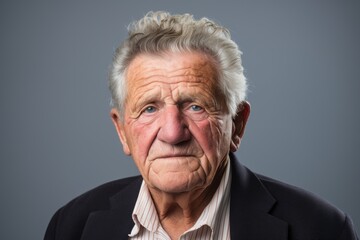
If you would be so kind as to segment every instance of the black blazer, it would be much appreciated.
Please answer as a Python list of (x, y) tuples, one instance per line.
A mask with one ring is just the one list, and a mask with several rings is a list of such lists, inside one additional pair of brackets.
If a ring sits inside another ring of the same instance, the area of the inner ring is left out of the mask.
[[(351, 221), (346, 214), (314, 195), (303, 190), (254, 173), (239, 163), (234, 155), (230, 154), (232, 169), (230, 215), (230, 223), (231, 239), (252, 240), (283, 240), (287, 239), (296, 240), (311, 240), (316, 239), (329, 240), (336, 239), (347, 240), (358, 239)], [(127, 239), (134, 224), (131, 216), (142, 180), (141, 176), (137, 176), (104, 184), (76, 198), (57, 211), (50, 222), (45, 235), (45, 240), (115, 240)]]

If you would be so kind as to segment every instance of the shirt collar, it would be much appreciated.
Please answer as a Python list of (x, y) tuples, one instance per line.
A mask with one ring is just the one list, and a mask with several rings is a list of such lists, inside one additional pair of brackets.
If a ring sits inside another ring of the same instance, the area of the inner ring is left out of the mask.
[(142, 181), (141, 188), (140, 188), (138, 197), (132, 214), (132, 218), (135, 224), (130, 234), (128, 235), (131, 237), (135, 236), (138, 234), (142, 227), (146, 228), (148, 231), (155, 232), (158, 228), (160, 224), (155, 207), (148, 189), (144, 181)]

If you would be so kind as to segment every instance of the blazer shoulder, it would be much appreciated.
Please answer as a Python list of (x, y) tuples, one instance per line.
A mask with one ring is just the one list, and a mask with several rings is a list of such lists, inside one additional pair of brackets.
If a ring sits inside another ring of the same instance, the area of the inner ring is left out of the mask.
[(312, 209), (316, 208), (319, 211), (323, 211), (327, 213), (329, 212), (333, 212), (338, 215), (342, 216), (345, 214), (333, 205), (316, 194), (298, 187), (280, 181), (272, 178), (257, 174), (259, 179), (268, 190), (276, 199), (278, 204), (283, 204), (289, 207), (294, 206), (298, 206), (294, 209)]
[[(86, 222), (90, 214), (93, 212), (110, 210), (113, 206), (111, 199), (114, 196), (128, 198), (129, 192), (134, 193), (138, 191), (137, 187), (141, 185), (142, 179), (140, 176), (136, 176), (113, 181), (103, 184), (80, 195), (69, 202), (58, 210), (53, 216), (48, 226), (44, 239), (79, 239)], [(123, 190), (125, 194), (121, 194)]]
[[(276, 203), (270, 211), (271, 214), (289, 223), (290, 227), (290, 233), (303, 239), (309, 236), (322, 236), (323, 239), (343, 239), (339, 237), (345, 234), (351, 234), (356, 235), (352, 225), (351, 219), (342, 211), (327, 201), (315, 194), (298, 187), (261, 175), (257, 174), (259, 179), (272, 196), (276, 199)], [(348, 239), (358, 239), (356, 237)]]
[(69, 202), (62, 208), (76, 207), (79, 205), (84, 207), (95, 208), (91, 210), (101, 210), (108, 209), (110, 204), (109, 199), (113, 196), (117, 194), (130, 185), (135, 184), (141, 183), (142, 179), (140, 176), (127, 177), (129, 178), (120, 179), (105, 183), (86, 192), (80, 195)]

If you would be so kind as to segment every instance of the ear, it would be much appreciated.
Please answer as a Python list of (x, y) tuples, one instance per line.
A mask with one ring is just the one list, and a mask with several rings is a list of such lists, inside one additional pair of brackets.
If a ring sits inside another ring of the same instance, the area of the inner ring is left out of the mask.
[(115, 127), (119, 138), (122, 144), (124, 153), (127, 155), (131, 155), (131, 152), (127, 142), (127, 140), (124, 128), (124, 124), (120, 117), (120, 114), (117, 109), (113, 108), (112, 108), (110, 112), (110, 116)]
[(245, 129), (246, 124), (250, 113), (250, 107), (251, 109), (249, 102), (245, 101), (238, 106), (237, 114), (233, 119), (232, 139), (231, 140), (230, 150), (233, 152), (237, 151), (240, 145)]

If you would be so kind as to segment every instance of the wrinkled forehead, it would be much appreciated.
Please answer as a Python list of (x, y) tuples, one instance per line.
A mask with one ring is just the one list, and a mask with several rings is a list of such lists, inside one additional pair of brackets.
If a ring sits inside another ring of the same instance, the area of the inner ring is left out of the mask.
[(226, 97), (220, 87), (217, 66), (213, 58), (205, 54), (196, 52), (187, 52), (185, 53), (169, 53), (161, 55), (143, 54), (139, 55), (133, 59), (128, 68), (126, 75), (126, 84), (127, 92), (125, 101), (125, 105), (131, 109), (136, 109), (144, 105), (152, 103), (165, 101), (175, 103), (190, 102), (194, 101), (203, 106), (209, 106), (209, 109), (227, 112)]
[(218, 77), (217, 65), (214, 59), (206, 54), (197, 52), (184, 52), (180, 53), (166, 53), (157, 55), (153, 54), (139, 54), (130, 62), (126, 74), (126, 83), (127, 89), (131, 91), (143, 85), (147, 85), (159, 82), (171, 84), (183, 81), (196, 82), (202, 82), (208, 85), (217, 85)]

